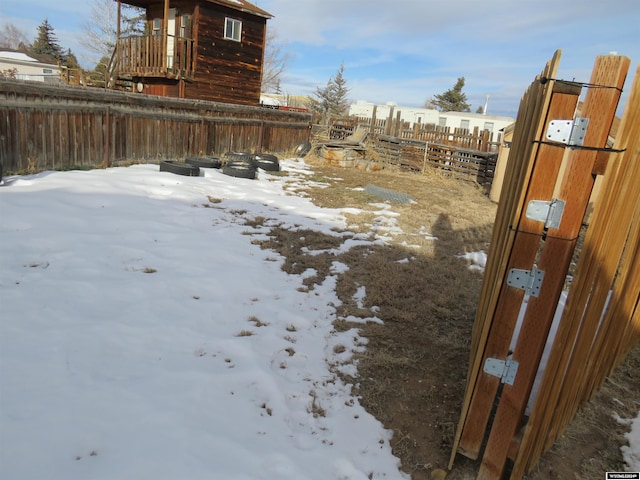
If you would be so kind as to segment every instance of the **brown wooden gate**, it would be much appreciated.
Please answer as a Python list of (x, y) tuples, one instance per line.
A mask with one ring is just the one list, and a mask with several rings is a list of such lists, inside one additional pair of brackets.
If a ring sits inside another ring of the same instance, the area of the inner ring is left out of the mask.
[[(609, 134), (630, 62), (626, 57), (613, 55), (597, 57), (589, 84), (555, 79), (561, 54), (559, 50), (526, 92), (520, 105), (474, 327), (467, 388), (449, 467), (453, 466), (457, 452), (475, 460), (482, 456), (478, 479), (502, 479), (508, 459), (514, 460), (510, 478), (520, 478), (564, 430), (582, 401), (587, 400), (640, 337), (639, 279), (640, 183), (640, 80), (637, 74), (614, 149), (607, 148)], [(524, 416), (582, 225), (596, 174), (604, 174), (603, 186), (585, 241), (566, 305), (531, 414)], [(577, 115), (578, 100), (586, 87), (586, 97)]]

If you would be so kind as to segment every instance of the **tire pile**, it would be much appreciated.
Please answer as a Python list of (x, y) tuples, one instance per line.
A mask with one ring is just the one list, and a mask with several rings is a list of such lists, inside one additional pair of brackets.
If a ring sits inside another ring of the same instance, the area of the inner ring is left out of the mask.
[(214, 156), (196, 157), (187, 157), (184, 162), (176, 161), (164, 161), (160, 163), (160, 171), (164, 171), (176, 174), (188, 176), (199, 176), (200, 172), (200, 168), (214, 168), (221, 169), (223, 174), (238, 178), (255, 179), (258, 168), (270, 172), (278, 172), (280, 169), (278, 157), (270, 154), (237, 152), (228, 152), (225, 156), (224, 161), (219, 158)]
[(222, 169), (222, 173), (233, 177), (253, 179), (256, 177), (257, 169), (259, 168), (266, 171), (275, 172), (280, 170), (278, 158), (274, 155), (258, 153), (254, 154), (238, 152), (230, 152), (225, 155), (227, 160)]

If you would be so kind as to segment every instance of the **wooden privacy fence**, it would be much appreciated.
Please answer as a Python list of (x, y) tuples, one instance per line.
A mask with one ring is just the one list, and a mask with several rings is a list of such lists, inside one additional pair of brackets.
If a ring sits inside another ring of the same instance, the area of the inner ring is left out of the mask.
[(133, 162), (156, 162), (163, 159), (179, 159), (191, 155), (219, 154), (235, 150), (273, 152), (289, 152), (309, 138), (311, 116), (305, 113), (265, 109), (258, 107), (245, 106), (116, 92), (89, 88), (44, 86), (20, 81), (0, 80), (0, 159), (6, 172), (36, 171), (84, 166), (107, 166)]
[[(628, 58), (614, 55), (597, 57), (589, 84), (557, 80), (556, 76), (560, 55), (559, 50), (526, 92), (520, 105), (474, 326), (467, 387), (449, 468), (459, 453), (473, 459), (482, 458), (477, 478), (498, 480), (511, 467), (511, 478), (518, 479), (533, 468), (541, 454), (561, 435), (582, 402), (589, 399), (640, 337), (640, 188), (640, 69), (637, 73), (613, 150), (605, 147), (630, 62)], [(604, 174), (603, 183), (569, 290), (567, 303), (554, 336), (549, 336), (596, 174)], [(580, 117), (573, 118), (581, 91), (588, 87)], [(545, 347), (550, 351), (546, 369), (539, 373), (540, 363)], [(537, 395), (532, 396), (534, 381), (541, 374)], [(532, 411), (525, 415), (528, 402)]]

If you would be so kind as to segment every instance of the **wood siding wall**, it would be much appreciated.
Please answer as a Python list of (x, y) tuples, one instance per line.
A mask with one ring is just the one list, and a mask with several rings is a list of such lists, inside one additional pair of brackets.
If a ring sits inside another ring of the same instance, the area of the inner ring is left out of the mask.
[(290, 153), (301, 143), (309, 139), (311, 118), (309, 114), (218, 103), (187, 100), (73, 87), (49, 87), (20, 81), (0, 80), (0, 159), (6, 172), (28, 172), (84, 166), (88, 167), (116, 165), (134, 162), (157, 162), (163, 159), (180, 159), (190, 155), (221, 154), (234, 150)]
[[(194, 17), (194, 27), (197, 33), (196, 62), (193, 82), (185, 83), (185, 98), (250, 105), (258, 105), (260, 100), (263, 54), (266, 24), (266, 19), (218, 6), (200, 5)], [(224, 27), (227, 16), (242, 21), (242, 33), (241, 42), (224, 39)]]

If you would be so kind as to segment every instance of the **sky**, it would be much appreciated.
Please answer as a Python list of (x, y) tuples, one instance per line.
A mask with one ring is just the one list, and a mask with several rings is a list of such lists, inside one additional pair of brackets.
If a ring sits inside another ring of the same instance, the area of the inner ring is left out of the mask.
[[(340, 301), (335, 292), (338, 278), (349, 266), (335, 260), (327, 277), (311, 289), (304, 287), (304, 279), (316, 273), (312, 268), (299, 274), (287, 274), (281, 268), (286, 258), (255, 243), (267, 239), (271, 227), (318, 231), (343, 240), (335, 250), (343, 253), (356, 246), (388, 243), (401, 232), (391, 203), (369, 204), (376, 217), (370, 233), (345, 235), (347, 215), (358, 215), (362, 210), (317, 208), (303, 193), (315, 174), (300, 158), (280, 161), (285, 176), (260, 171), (256, 180), (229, 177), (214, 169), (202, 169), (200, 177), (186, 177), (160, 171), (156, 164), (82, 171), (50, 172), (5, 178), (0, 188), (0, 260), (0, 305), (0, 478), (66, 480), (133, 478), (142, 480), (207, 479), (249, 480), (405, 479), (389, 444), (392, 434), (362, 407), (358, 397), (336, 372), (358, 377), (353, 355), (368, 347), (358, 328), (338, 332), (333, 327)], [(622, 418), (611, 412), (629, 431), (622, 453), (630, 471), (640, 471), (640, 418)], [(350, 323), (380, 322), (375, 304), (365, 318), (346, 317)], [(473, 251), (467, 257), (482, 270), (487, 254)], [(353, 299), (363, 309), (368, 291), (359, 285)], [(400, 262), (412, 262), (411, 248)], [(424, 238), (437, 242), (427, 231)]]
[[(474, 112), (489, 97), (488, 114), (515, 116), (523, 93), (558, 48), (563, 52), (559, 73), (560, 78), (588, 82), (595, 57), (613, 52), (630, 57), (633, 63), (630, 72), (635, 72), (640, 60), (640, 42), (638, 36), (640, 21), (640, 2), (636, 0), (490, 0), (486, 1), (472, 0), (255, 0), (256, 4), (275, 16), (268, 23), (291, 58), (282, 80), (282, 92), (291, 95), (310, 95), (319, 87), (323, 88), (343, 63), (352, 102), (362, 100), (378, 104), (392, 102), (400, 106), (421, 107), (428, 99), (451, 88), (459, 77), (465, 77), (466, 83), (464, 90)], [(0, 5), (0, 25), (12, 23), (32, 37), (44, 17), (53, 25), (62, 45), (78, 53), (81, 61), (86, 57), (81, 46), (81, 26), (89, 16), (92, 0), (5, 0)]]

